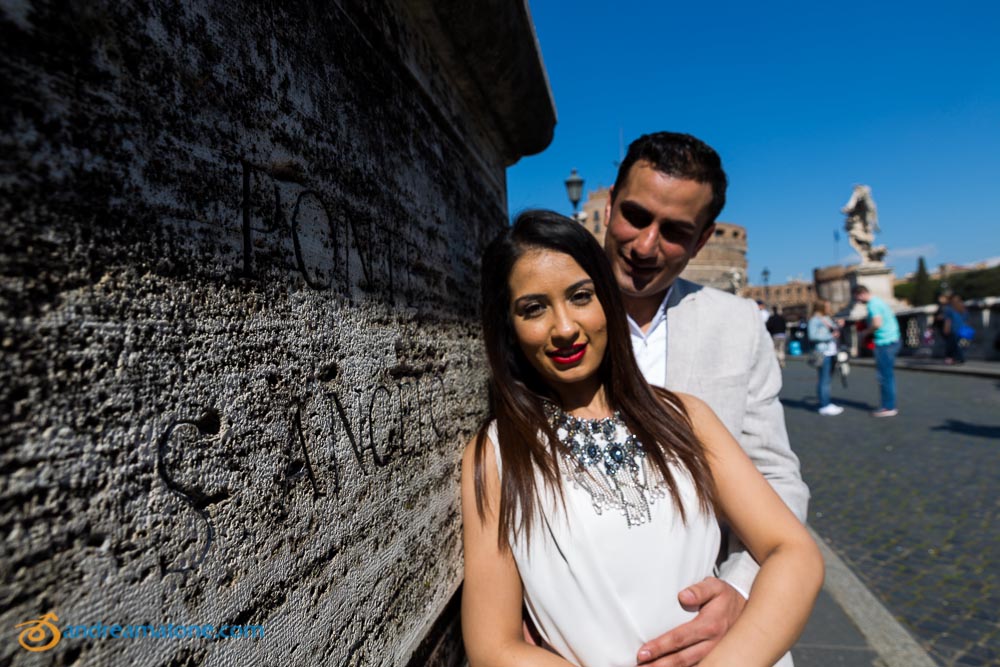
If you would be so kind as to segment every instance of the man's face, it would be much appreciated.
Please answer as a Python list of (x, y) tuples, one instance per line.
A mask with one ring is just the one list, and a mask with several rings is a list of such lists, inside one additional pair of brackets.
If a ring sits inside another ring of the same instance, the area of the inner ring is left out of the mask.
[(870, 300), (871, 296), (869, 292), (859, 292), (854, 295), (856, 300), (861, 303), (866, 304)]
[(607, 228), (605, 248), (619, 286), (627, 298), (660, 298), (693, 257), (697, 254), (714, 232), (715, 224), (705, 225), (703, 217), (712, 197), (711, 185), (668, 175), (654, 169), (649, 162), (639, 161), (632, 166), (621, 190), (613, 193), (613, 205), (610, 199), (606, 213)]

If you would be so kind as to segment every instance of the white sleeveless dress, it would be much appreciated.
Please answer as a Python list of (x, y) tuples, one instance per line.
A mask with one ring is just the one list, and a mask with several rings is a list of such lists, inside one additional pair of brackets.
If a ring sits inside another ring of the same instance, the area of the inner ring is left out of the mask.
[[(566, 507), (548, 492), (540, 493), (541, 519), (533, 525), (530, 546), (522, 538), (511, 545), (524, 589), (524, 598), (529, 614), (544, 640), (568, 661), (581, 667), (635, 667), (637, 651), (644, 643), (693, 618), (696, 613), (683, 610), (677, 599), (678, 592), (712, 574), (720, 546), (720, 532), (714, 513), (701, 511), (691, 477), (681, 466), (671, 464), (671, 470), (686, 512), (687, 522), (683, 522), (669, 494), (652, 502), (649, 522), (630, 527), (623, 513), (608, 508), (598, 515), (588, 492), (562, 476)], [(499, 475), (502, 469), (495, 422), (488, 432), (495, 449)]]

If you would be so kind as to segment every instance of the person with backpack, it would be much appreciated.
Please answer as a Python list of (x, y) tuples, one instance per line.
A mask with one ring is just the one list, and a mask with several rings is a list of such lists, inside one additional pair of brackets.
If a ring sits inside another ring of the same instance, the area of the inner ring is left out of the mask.
[(961, 364), (965, 362), (965, 354), (962, 342), (972, 339), (973, 331), (967, 322), (967, 310), (960, 296), (952, 294), (944, 311), (943, 330), (946, 342), (946, 351), (945, 364)]

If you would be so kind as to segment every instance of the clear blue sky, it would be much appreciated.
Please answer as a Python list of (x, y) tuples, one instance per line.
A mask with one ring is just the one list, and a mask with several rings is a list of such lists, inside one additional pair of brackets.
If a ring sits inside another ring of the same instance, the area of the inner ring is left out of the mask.
[(553, 143), (539, 155), (524, 158), (507, 171), (510, 213), (534, 206), (570, 212), (563, 181), (575, 167), (585, 180), (585, 190), (613, 184), (621, 129), (625, 144), (642, 133), (666, 129), (693, 133), (720, 152), (730, 180), (728, 203), (720, 219), (748, 227), (750, 283), (760, 284), (762, 268), (770, 269), (772, 285), (800, 275), (810, 280), (813, 267), (847, 262), (854, 254), (842, 232), (838, 253), (833, 231), (843, 229), (840, 211), (856, 182), (871, 185), (883, 230), (875, 242), (887, 244), (897, 276), (915, 270), (917, 255), (924, 255), (930, 269), (944, 262), (966, 263), (1000, 256), (1000, 2), (780, 2), (631, 2), (529, 0), (558, 115)]

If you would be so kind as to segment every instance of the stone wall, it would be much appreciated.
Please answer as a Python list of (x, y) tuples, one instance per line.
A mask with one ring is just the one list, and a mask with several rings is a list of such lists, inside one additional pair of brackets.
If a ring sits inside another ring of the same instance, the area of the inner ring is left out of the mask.
[(173, 665), (401, 665), (426, 654), (455, 660), (454, 596), (462, 578), (457, 479), (460, 450), (484, 414), (483, 367), (475, 319), (480, 249), (506, 223), (504, 168), (520, 156), (543, 149), (550, 139), (555, 115), (525, 6), (491, 1), (467, 9), (459, 2), (139, 2), (0, 0), (0, 346), (0, 524), (2, 528), (0, 625), (9, 628), (54, 612), (58, 625), (263, 625), (265, 637), (254, 639), (62, 639), (50, 650), (32, 653), (11, 640), (0, 644), (0, 664)]

